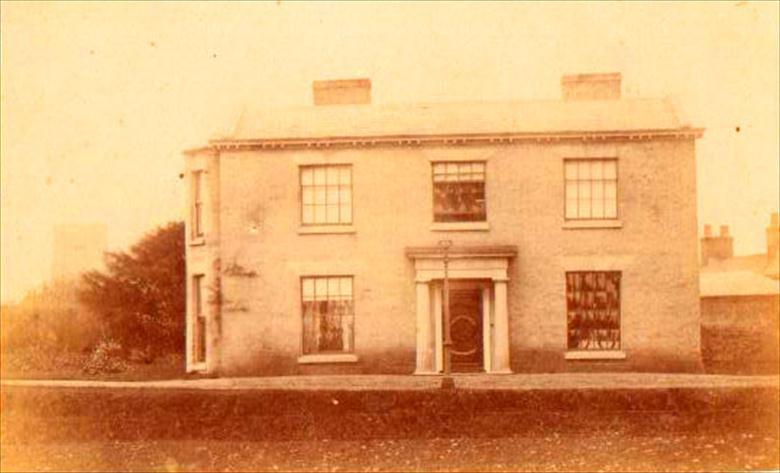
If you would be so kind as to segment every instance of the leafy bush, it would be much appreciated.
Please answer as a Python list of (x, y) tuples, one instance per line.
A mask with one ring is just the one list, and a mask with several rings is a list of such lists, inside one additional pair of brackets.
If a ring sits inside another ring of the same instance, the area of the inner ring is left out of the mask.
[(2, 326), (0, 333), (0, 344), (4, 352), (23, 350), (28, 348), (47, 353), (66, 351), (79, 352), (94, 346), (100, 335), (99, 323), (94, 313), (78, 301), (78, 280), (68, 280), (45, 284), (29, 292), (19, 304), (11, 305), (3, 305), (0, 315)]
[(144, 237), (127, 252), (106, 253), (106, 272), (92, 271), (83, 276), (84, 287), (79, 294), (79, 299), (98, 315), (105, 333), (119, 343), (129, 354), (133, 350), (140, 350), (152, 357), (163, 354), (181, 352), (184, 345), (185, 279), (184, 242), (184, 225), (180, 222), (167, 224)]
[(117, 342), (110, 339), (105, 339), (100, 341), (92, 351), (90, 356), (85, 361), (82, 370), (86, 373), (92, 375), (110, 373), (117, 373), (125, 371), (128, 366), (122, 355), (122, 346)]

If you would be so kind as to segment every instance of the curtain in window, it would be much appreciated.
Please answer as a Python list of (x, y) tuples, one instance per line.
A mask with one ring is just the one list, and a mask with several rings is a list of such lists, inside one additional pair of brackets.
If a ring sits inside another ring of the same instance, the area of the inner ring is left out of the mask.
[(567, 291), (566, 295), (567, 301), (568, 350), (620, 350), (620, 272), (570, 272), (566, 274)]

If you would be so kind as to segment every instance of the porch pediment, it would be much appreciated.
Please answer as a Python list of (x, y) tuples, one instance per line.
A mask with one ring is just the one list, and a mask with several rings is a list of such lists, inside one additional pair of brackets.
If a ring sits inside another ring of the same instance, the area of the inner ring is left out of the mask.
[[(486, 245), (482, 246), (454, 246), (449, 248), (447, 252), (448, 266), (448, 277), (455, 279), (490, 279), (496, 281), (504, 281), (508, 280), (507, 270), (510, 260), (517, 255), (517, 247), (512, 245)], [(435, 245), (426, 247), (408, 247), (405, 251), (407, 257), (414, 260), (417, 282), (425, 282), (444, 278), (444, 249)]]

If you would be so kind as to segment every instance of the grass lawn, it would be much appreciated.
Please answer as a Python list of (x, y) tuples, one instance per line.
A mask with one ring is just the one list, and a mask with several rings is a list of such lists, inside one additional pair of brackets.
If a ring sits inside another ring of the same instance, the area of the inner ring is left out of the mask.
[(85, 379), (115, 381), (138, 381), (182, 378), (186, 376), (183, 356), (179, 354), (169, 355), (158, 357), (150, 363), (136, 362), (127, 362), (127, 369), (117, 373), (110, 373), (88, 374), (82, 368), (90, 354), (63, 350), (59, 351), (50, 350), (45, 352), (32, 348), (12, 350), (4, 349), (0, 358), (0, 378), (5, 379)]
[(2, 446), (2, 471), (333, 471), (668, 471), (772, 470), (778, 468), (778, 438), (741, 432), (690, 434), (675, 432), (663, 435), (627, 435), (619, 430), (594, 436), (585, 431), (560, 433), (552, 429), (547, 435), (514, 435), (495, 438), (461, 437), (418, 439), (320, 440), (237, 442), (201, 440), (165, 441), (154, 440), (126, 442), (122, 441), (16, 444)]
[(0, 471), (420, 471), (676, 471), (771, 470), (779, 468), (778, 389), (615, 390), (542, 392), (412, 391), (397, 393), (370, 392), (238, 391), (230, 392), (183, 390), (58, 389), (5, 386), (0, 401)]

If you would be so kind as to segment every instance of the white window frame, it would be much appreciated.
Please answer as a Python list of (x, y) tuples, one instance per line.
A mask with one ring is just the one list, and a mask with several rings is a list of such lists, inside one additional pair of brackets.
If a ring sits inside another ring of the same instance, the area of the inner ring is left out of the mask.
[(191, 228), (191, 241), (194, 243), (202, 242), (205, 236), (204, 225), (203, 184), (204, 174), (204, 170), (196, 170), (191, 172), (192, 180), (192, 187)]
[[(564, 197), (564, 220), (572, 228), (578, 227), (583, 228), (620, 227), (619, 223), (619, 163), (616, 157), (600, 157), (598, 158), (565, 158), (563, 167)], [(607, 176), (608, 169), (604, 163), (613, 164), (614, 176)], [(588, 212), (584, 211), (581, 206), (587, 202)], [(593, 204), (597, 202), (601, 202), (601, 208)], [(570, 211), (574, 202), (574, 212)], [(574, 190), (575, 196), (570, 195)], [(613, 195), (607, 198), (608, 193)]]
[[(354, 276), (350, 274), (318, 274), (301, 276), (299, 281), (300, 287), (301, 347), (300, 351), (301, 355), (298, 360), (301, 363), (334, 362), (353, 362), (358, 360), (355, 354), (355, 328), (356, 322), (355, 305)], [(306, 350), (306, 315), (305, 302), (335, 300), (348, 300), (352, 303), (351, 324), (351, 330), (347, 335), (345, 346), (340, 350), (332, 351)], [(324, 287), (325, 294), (323, 299), (318, 295), (318, 290)], [(334, 284), (339, 284), (339, 289), (335, 290)], [(305, 289), (310, 285), (310, 290)], [(348, 280), (348, 286), (344, 286)], [(335, 296), (331, 298), (331, 292)]]
[(300, 218), (302, 233), (317, 233), (342, 232), (352, 226), (354, 220), (353, 181), (353, 169), (351, 164), (339, 164), (308, 164), (299, 166)]

